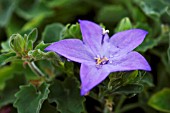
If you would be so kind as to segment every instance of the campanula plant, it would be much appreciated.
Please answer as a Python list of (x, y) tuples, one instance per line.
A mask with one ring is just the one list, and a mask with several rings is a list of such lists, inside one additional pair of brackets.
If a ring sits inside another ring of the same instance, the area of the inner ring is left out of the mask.
[(170, 68), (170, 4), (169, 0), (50, 0), (17, 0), (9, 2), (13, 0), (0, 0), (0, 113), (139, 113), (163, 113), (165, 112), (170, 113)]
[(83, 39), (83, 41), (82, 41), (78, 39), (68, 39), (62, 40), (58, 42), (53, 43), (44, 50), (48, 51), (52, 51), (69, 59), (76, 62), (81, 63), (80, 73), (81, 83), (81, 95), (85, 95), (86, 94), (94, 87), (103, 81), (110, 73), (115, 72), (124, 71), (139, 70), (143, 70), (150, 71), (151, 69), (148, 63), (142, 55), (137, 52), (133, 51), (136, 47), (142, 43), (144, 39), (148, 32), (144, 30), (138, 29), (132, 29), (120, 32), (119, 32), (115, 34), (109, 38), (108, 34), (108, 30), (106, 30), (95, 23), (85, 20), (79, 20), (81, 30)]

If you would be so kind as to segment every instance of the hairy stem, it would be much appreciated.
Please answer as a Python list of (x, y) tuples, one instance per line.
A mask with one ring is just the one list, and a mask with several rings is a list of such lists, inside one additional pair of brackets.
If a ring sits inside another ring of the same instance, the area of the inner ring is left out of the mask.
[(45, 77), (45, 74), (37, 67), (33, 61), (32, 62), (28, 62), (28, 64), (32, 71), (37, 75), (43, 77)]
[(122, 95), (119, 102), (118, 103), (115, 109), (115, 113), (120, 113), (120, 110), (124, 101), (125, 101), (126, 97), (125, 95)]
[(113, 104), (113, 97), (111, 96), (109, 96), (108, 99), (105, 100), (105, 104), (104, 113), (111, 113), (112, 112)]

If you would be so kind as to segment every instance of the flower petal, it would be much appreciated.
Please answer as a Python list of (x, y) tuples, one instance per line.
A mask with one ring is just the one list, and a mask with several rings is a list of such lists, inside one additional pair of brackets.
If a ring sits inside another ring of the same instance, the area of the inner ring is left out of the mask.
[(124, 71), (139, 70), (151, 71), (151, 68), (148, 63), (142, 55), (137, 52), (134, 51), (129, 53), (123, 58), (113, 60), (113, 62), (111, 64), (105, 65), (110, 71), (111, 72)]
[[(95, 23), (89, 21), (83, 20), (79, 20), (80, 24), (80, 26), (81, 30), (84, 43), (90, 47), (94, 54), (95, 53), (97, 55), (101, 55), (101, 47), (103, 34), (103, 30), (102, 27), (101, 27)], [(109, 40), (108, 34), (105, 34), (104, 41)]]
[(120, 50), (125, 52), (126, 53), (127, 53), (133, 50), (134, 49), (143, 42), (144, 39), (148, 32), (144, 30), (138, 29), (130, 29), (132, 30), (128, 30), (117, 33), (111, 37), (109, 41), (110, 41), (110, 43), (119, 48), (120, 48)]
[(87, 93), (94, 87), (104, 80), (109, 74), (109, 70), (108, 72), (107, 67), (106, 69), (102, 68), (96, 68), (96, 66), (95, 65), (91, 65), (81, 64), (80, 74), (81, 78), (81, 95), (85, 95)]
[(53, 43), (49, 46), (46, 48), (44, 49), (47, 51), (52, 51), (57, 53), (69, 59), (70, 60), (81, 63), (84, 63), (95, 62), (94, 60), (94, 56), (89, 48), (84, 44), (83, 43), (81, 40), (75, 39), (64, 39), (66, 40), (62, 40), (58, 42)]

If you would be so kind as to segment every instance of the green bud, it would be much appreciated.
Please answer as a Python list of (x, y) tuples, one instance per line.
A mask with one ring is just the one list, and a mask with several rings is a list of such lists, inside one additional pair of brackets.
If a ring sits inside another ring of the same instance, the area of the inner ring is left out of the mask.
[(19, 34), (15, 34), (10, 37), (10, 42), (9, 42), (11, 49), (12, 49), (17, 53), (22, 54), (24, 52), (25, 48), (25, 41), (23, 37)]
[(130, 29), (132, 29), (132, 25), (130, 19), (127, 17), (126, 17), (122, 19), (118, 25), (115, 31), (118, 32)]

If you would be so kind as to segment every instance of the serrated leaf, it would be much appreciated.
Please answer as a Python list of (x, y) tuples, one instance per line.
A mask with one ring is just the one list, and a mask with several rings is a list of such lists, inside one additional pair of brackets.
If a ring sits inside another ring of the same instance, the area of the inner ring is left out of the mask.
[(115, 30), (117, 32), (124, 31), (125, 30), (132, 29), (132, 25), (128, 17), (126, 17), (122, 19), (119, 24)]
[(14, 107), (16, 107), (18, 111), (18, 113), (39, 113), (40, 110), (43, 102), (47, 99), (49, 92), (49, 85), (46, 83), (42, 83), (40, 87), (36, 88), (36, 87), (30, 84), (28, 85), (22, 86), (20, 87), (20, 91), (15, 94), (16, 98), (15, 102), (14, 103)]
[(149, 49), (151, 49), (156, 46), (162, 41), (165, 39), (163, 38), (167, 38), (167, 34), (165, 33), (164, 35), (163, 32), (160, 36), (155, 39), (153, 37), (149, 37), (149, 36), (145, 38), (146, 39), (142, 42), (143, 43), (139, 45), (135, 50), (137, 51), (144, 52), (148, 50)]
[(164, 112), (165, 112), (169, 113), (170, 111), (170, 89), (168, 88), (164, 88), (164, 89), (158, 92), (151, 96), (151, 97), (148, 102), (149, 105), (157, 110)]
[(57, 107), (58, 111), (60, 111), (62, 113), (80, 113), (82, 112), (84, 108), (83, 107), (84, 98), (80, 96), (79, 84), (78, 84), (76, 79), (74, 78), (69, 77), (63, 82), (57, 80), (55, 81), (54, 82), (51, 86), (50, 88), (49, 101), (51, 102), (55, 102), (57, 103)]
[(61, 31), (63, 30), (64, 26), (62, 24), (58, 23), (52, 23), (54, 24), (47, 25), (43, 33), (43, 37), (42, 38), (45, 43), (49, 43), (54, 42), (61, 40), (62, 36), (61, 38)]
[(19, 90), (19, 86), (22, 85), (24, 85), (26, 83), (25, 76), (22, 74), (16, 74), (13, 76), (14, 77), (6, 81), (6, 85), (4, 89), (3, 89), (1, 93), (0, 91), (0, 108), (5, 105), (11, 104), (13, 103), (15, 99), (14, 94)]
[(35, 28), (28, 34), (28, 38), (27, 41), (31, 40), (32, 42), (33, 40), (33, 44), (37, 39), (38, 35), (38, 31), (37, 28)]
[(42, 60), (46, 59), (51, 60), (49, 59), (53, 60), (51, 59), (56, 60), (60, 60), (60, 58), (56, 53), (52, 52), (44, 52), (39, 49), (35, 50), (32, 50), (28, 52), (29, 57), (30, 57), (36, 61), (37, 60)]
[[(161, 15), (167, 11), (168, 7), (167, 5), (163, 4), (164, 3), (160, 0), (155, 0), (157, 1), (153, 0), (141, 0), (143, 1), (139, 0), (135, 0), (137, 5), (141, 6), (140, 7), (145, 13), (146, 14), (152, 17), (153, 17), (157, 16), (155, 17), (160, 17)], [(155, 19), (157, 18), (153, 18)]]
[(11, 61), (17, 59), (15, 58), (16, 54), (12, 52), (10, 53), (5, 53), (0, 55), (0, 66), (1, 66)]
[(47, 101), (45, 101), (42, 106), (41, 111), (40, 109), (40, 113), (58, 113), (56, 108), (54, 106), (50, 105), (51, 104)]

